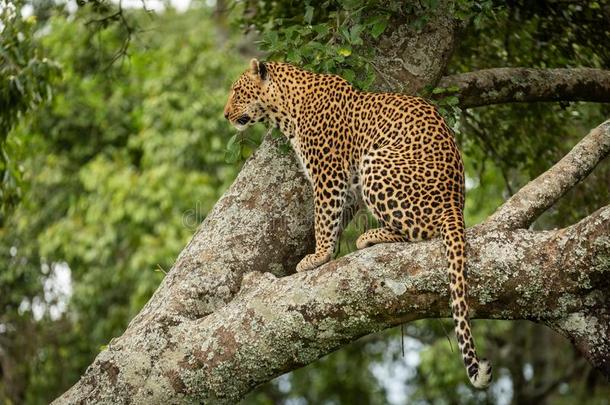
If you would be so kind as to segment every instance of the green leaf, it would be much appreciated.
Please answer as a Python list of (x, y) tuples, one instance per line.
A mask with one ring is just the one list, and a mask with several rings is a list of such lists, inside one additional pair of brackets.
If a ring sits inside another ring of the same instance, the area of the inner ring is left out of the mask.
[(376, 39), (384, 32), (387, 27), (388, 23), (388, 21), (384, 19), (378, 21), (374, 23), (371, 29), (371, 35)]
[(226, 162), (231, 164), (235, 163), (240, 160), (241, 156), (241, 148), (236, 148), (232, 150), (228, 150), (225, 156), (225, 160)]
[(314, 32), (318, 34), (315, 39), (318, 39), (326, 37), (329, 33), (329, 29), (328, 25), (324, 24), (317, 24), (319, 25), (314, 25), (312, 28)]
[(343, 26), (339, 28), (339, 32), (344, 39), (349, 42), (351, 42), (351, 37), (350, 32), (348, 28), (344, 26)]
[(237, 133), (232, 136), (231, 137), (227, 143), (227, 150), (231, 151), (232, 150), (237, 146), (239, 145), (238, 139), (239, 135), (238, 133)]
[(352, 50), (350, 48), (344, 47), (343, 48), (339, 48), (337, 52), (341, 55), (345, 57), (347, 57), (351, 55), (352, 54)]
[(291, 63), (300, 64), (300, 63), (302, 59), (300, 54), (298, 50), (294, 49), (291, 49), (286, 55), (286, 60)]
[(447, 105), (454, 106), (459, 104), (459, 100), (458, 97), (454, 96), (450, 96), (450, 97), (445, 98), (444, 101)]
[(350, 42), (355, 45), (361, 45), (364, 43), (363, 42), (360, 35), (364, 28), (361, 24), (355, 24), (350, 30)]
[(351, 69), (343, 69), (341, 72), (341, 76), (350, 82), (354, 82), (356, 77), (355, 72)]

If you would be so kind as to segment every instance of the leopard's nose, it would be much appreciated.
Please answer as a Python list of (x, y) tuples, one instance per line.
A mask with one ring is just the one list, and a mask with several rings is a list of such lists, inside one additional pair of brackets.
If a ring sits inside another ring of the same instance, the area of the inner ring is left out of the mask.
[(224, 112), (224, 116), (226, 120), (227, 118), (227, 121), (229, 117), (229, 113), (228, 112)]

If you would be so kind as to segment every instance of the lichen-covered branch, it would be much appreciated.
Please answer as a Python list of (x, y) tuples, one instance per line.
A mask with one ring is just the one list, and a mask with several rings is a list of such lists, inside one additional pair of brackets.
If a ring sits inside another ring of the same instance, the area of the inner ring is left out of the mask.
[[(231, 301), (240, 288), (244, 274), (251, 271), (267, 271), (280, 277), (294, 271), (295, 263), (313, 247), (313, 217), (310, 187), (298, 167), (293, 155), (282, 152), (277, 139), (267, 136), (253, 156), (245, 164), (235, 182), (218, 202), (180, 255), (151, 299), (130, 324), (123, 336), (112, 341), (105, 353), (121, 353), (122, 358), (133, 360), (127, 371), (117, 367), (111, 362), (102, 362), (103, 372), (99, 375), (89, 372), (67, 393), (60, 399), (59, 403), (99, 403), (103, 397), (109, 403), (140, 403), (133, 398), (152, 396), (148, 386), (156, 382), (149, 378), (153, 365), (163, 356), (176, 328), (190, 321), (199, 319), (221, 308)], [(101, 383), (104, 378), (109, 378), (110, 387)]]
[(523, 102), (560, 101), (577, 101), (610, 102), (610, 71), (606, 70), (587, 68), (550, 69), (516, 68), (494, 68), (443, 77), (437, 86), (446, 88), (455, 86), (459, 87), (458, 96), (461, 108), (467, 108), (502, 103)]
[(530, 182), (516, 193), (485, 221), (484, 227), (495, 228), (512, 229), (528, 227), (541, 214), (550, 207), (575, 185), (587, 176), (610, 152), (610, 119), (594, 129), (584, 138), (565, 156), (551, 168)]
[[(98, 356), (79, 383), (56, 403), (75, 403), (83, 399), (97, 403), (233, 403), (258, 385), (280, 374), (309, 363), (359, 337), (391, 326), (421, 318), (449, 316), (446, 264), (440, 240), (420, 243), (381, 245), (352, 254), (310, 272), (279, 278), (270, 273), (250, 272), (243, 279), (241, 289), (231, 301), (208, 316), (178, 320), (174, 318), (149, 319), (147, 326), (133, 334), (129, 331)], [(547, 324), (570, 338), (595, 367), (610, 375), (610, 321), (607, 292), (610, 285), (610, 205), (569, 228), (548, 232), (470, 229), (468, 236), (468, 268), (471, 287), (469, 298), (474, 318), (528, 319)]]
[[(120, 338), (111, 340), (76, 385), (58, 399), (57, 403), (86, 403), (233, 402), (259, 384), (285, 371), (304, 365), (360, 336), (400, 323), (421, 318), (449, 315), (445, 258), (439, 241), (379, 246), (355, 253), (312, 272), (284, 277), (308, 249), (306, 241), (313, 242), (310, 207), (310, 192), (291, 155), (281, 154), (276, 140), (267, 138), (233, 185), (210, 214), (153, 297)], [(468, 266), (471, 286), (472, 316), (508, 319), (523, 318), (545, 323), (569, 337), (595, 367), (610, 375), (608, 286), (610, 282), (610, 207), (606, 207), (571, 228), (551, 232), (499, 229), (481, 226), (468, 231)]]

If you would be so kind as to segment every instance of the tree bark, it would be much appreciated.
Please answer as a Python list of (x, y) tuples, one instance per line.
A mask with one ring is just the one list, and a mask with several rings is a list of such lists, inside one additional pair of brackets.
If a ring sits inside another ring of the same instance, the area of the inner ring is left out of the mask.
[(451, 15), (450, 8), (450, 2), (444, 1), (434, 10), (428, 10), (428, 22), (421, 30), (415, 29), (411, 23), (414, 16), (410, 15), (403, 15), (395, 17), (379, 40), (368, 45), (376, 48), (376, 60), (372, 62), (377, 74), (376, 89), (380, 91), (399, 92), (407, 94), (416, 94), (428, 85), (435, 85), (444, 73), (455, 47), (459, 31), (462, 23)]
[[(494, 68), (443, 77), (437, 87), (458, 87), (457, 95), (462, 108), (468, 108), (494, 104), (517, 102), (573, 101), (610, 102), (610, 71), (589, 68), (549, 69), (515, 68)], [(439, 97), (446, 96), (442, 93)]]

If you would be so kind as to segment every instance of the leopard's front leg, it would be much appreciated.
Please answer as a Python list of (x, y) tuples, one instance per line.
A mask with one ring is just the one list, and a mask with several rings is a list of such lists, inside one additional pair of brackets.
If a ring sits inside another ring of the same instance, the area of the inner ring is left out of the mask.
[(312, 254), (309, 254), (302, 259), (296, 268), (298, 272), (310, 270), (318, 267), (330, 260), (334, 251), (341, 229), (343, 212), (346, 201), (348, 188), (348, 182), (344, 179), (348, 176), (341, 176), (338, 178), (326, 179), (317, 178), (312, 181), (314, 189), (315, 225), (316, 251)]

